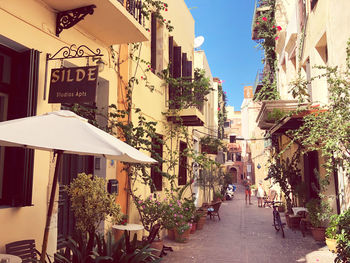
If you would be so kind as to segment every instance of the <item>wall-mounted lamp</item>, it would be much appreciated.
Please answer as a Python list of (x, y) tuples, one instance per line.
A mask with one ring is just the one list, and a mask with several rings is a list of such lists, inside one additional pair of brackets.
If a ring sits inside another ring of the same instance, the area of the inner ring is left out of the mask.
[(106, 63), (103, 61), (101, 57), (94, 57), (93, 56), (92, 61), (97, 61), (95, 62), (98, 67), (98, 71), (101, 72), (104, 70), (104, 67)]
[(257, 168), (260, 169), (261, 167), (261, 166), (258, 162)]

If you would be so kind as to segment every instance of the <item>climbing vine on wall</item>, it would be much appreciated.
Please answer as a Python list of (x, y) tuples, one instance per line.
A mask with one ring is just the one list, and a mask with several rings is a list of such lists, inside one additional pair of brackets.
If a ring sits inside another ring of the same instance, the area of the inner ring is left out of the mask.
[(255, 100), (261, 101), (262, 100), (277, 100), (279, 96), (277, 89), (276, 79), (277, 61), (277, 57), (275, 48), (276, 46), (276, 40), (278, 40), (278, 32), (282, 30), (281, 26), (276, 25), (275, 16), (275, 10), (276, 0), (259, 0), (257, 4), (258, 7), (267, 7), (258, 14), (260, 14), (255, 21), (255, 26), (257, 33), (257, 40), (256, 40), (258, 48), (264, 51), (264, 57), (263, 61), (264, 65), (264, 69), (262, 83), (263, 86), (260, 90), (255, 96)]

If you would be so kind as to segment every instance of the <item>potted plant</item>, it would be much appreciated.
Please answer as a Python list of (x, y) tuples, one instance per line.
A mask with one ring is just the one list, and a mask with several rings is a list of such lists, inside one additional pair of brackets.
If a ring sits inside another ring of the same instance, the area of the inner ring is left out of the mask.
[(200, 220), (201, 216), (202, 215), (198, 213), (194, 213), (194, 215), (192, 221), (192, 225), (191, 229), (190, 234), (194, 234), (197, 228), (197, 225)]
[(214, 201), (222, 201), (223, 197), (223, 196), (220, 191), (219, 192), (218, 190), (214, 192)]
[(313, 237), (316, 241), (324, 241), (325, 239), (325, 231), (329, 221), (329, 219), (331, 215), (332, 210), (329, 204), (328, 200), (321, 199), (311, 199), (306, 205), (308, 212), (310, 220), (310, 222), (312, 226), (311, 230)]
[(78, 235), (86, 244), (87, 251), (92, 251), (94, 246), (96, 233), (98, 232), (98, 227), (101, 222), (108, 219), (108, 216), (111, 216), (114, 222), (120, 220), (121, 216), (121, 208), (115, 201), (116, 196), (107, 192), (106, 187), (106, 181), (102, 178), (88, 174), (82, 173), (77, 175), (77, 176), (65, 190), (70, 198), (71, 204), (71, 208), (74, 214), (76, 220), (75, 225)]
[(183, 243), (183, 242), (187, 242), (189, 238), (190, 231), (191, 225), (192, 224), (184, 221), (180, 221), (179, 223), (178, 221), (175, 231), (175, 241)]
[(199, 219), (197, 223), (196, 229), (199, 230), (203, 229), (203, 227), (206, 221), (207, 213), (207, 209), (206, 207), (203, 207), (199, 208), (196, 212), (196, 213), (199, 217)]
[(330, 217), (330, 219), (329, 224), (325, 232), (326, 239), (326, 243), (328, 247), (331, 252), (335, 253), (337, 252), (336, 247), (337, 244), (336, 243), (337, 234), (339, 221), (339, 215), (335, 214)]
[(339, 228), (337, 238), (337, 255), (335, 261), (337, 263), (341, 263), (350, 262), (350, 249), (349, 251), (350, 243), (350, 227), (349, 229), (350, 223), (350, 209), (348, 209), (339, 215), (338, 228)]

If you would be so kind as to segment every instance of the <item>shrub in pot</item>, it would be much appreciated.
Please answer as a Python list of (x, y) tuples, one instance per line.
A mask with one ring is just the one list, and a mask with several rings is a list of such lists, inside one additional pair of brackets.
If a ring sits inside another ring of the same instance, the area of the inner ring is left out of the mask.
[(306, 204), (306, 206), (309, 214), (310, 222), (312, 226), (311, 231), (313, 236), (316, 241), (324, 241), (325, 239), (325, 231), (329, 221), (330, 215), (331, 217), (332, 210), (329, 204), (328, 200), (312, 199)]
[(330, 251), (336, 253), (336, 240), (337, 236), (339, 219), (339, 215), (335, 214), (330, 217), (330, 219), (328, 227), (327, 227), (325, 232), (326, 238), (326, 243)]
[(338, 228), (339, 228), (337, 238), (337, 255), (335, 261), (337, 263), (341, 263), (350, 262), (350, 213), (350, 209), (348, 209), (339, 215)]

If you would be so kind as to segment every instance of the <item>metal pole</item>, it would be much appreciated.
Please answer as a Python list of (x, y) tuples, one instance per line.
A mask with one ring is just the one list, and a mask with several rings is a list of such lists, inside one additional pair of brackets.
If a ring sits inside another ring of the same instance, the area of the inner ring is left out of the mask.
[(41, 256), (40, 261), (43, 263), (45, 263), (45, 258), (46, 254), (47, 246), (49, 231), (51, 220), (55, 196), (57, 185), (59, 168), (62, 155), (63, 154), (63, 150), (58, 150), (54, 153), (57, 154), (56, 163), (53, 181), (52, 186), (49, 203), (49, 207), (48, 209), (46, 223), (43, 240)]

